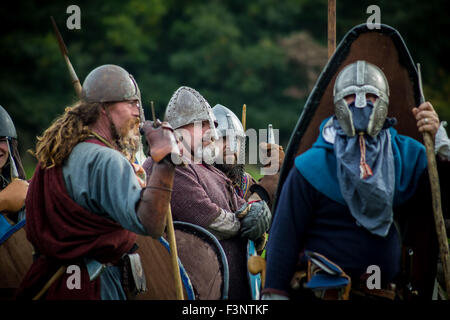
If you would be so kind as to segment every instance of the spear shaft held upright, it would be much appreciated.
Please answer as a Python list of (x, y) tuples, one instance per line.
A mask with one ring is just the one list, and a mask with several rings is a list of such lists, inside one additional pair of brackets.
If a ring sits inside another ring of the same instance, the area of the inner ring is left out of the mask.
[[(437, 169), (436, 158), (434, 150), (434, 143), (431, 134), (428, 132), (424, 132), (423, 135), (424, 142), (426, 149), (428, 164), (428, 170), (431, 188), (432, 202), (434, 218), (439, 247), (440, 255), (442, 263), (446, 287), (447, 294), (450, 294), (450, 260), (449, 247), (442, 210), (440, 187), (439, 178)], [(420, 99), (421, 104), (425, 102), (425, 99), (423, 91), (420, 65), (418, 62), (417, 67), (417, 72), (419, 85)]]

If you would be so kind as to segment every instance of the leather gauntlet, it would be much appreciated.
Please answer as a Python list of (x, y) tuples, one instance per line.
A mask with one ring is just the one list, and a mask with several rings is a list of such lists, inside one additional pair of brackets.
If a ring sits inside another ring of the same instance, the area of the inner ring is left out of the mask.
[(142, 190), (141, 197), (136, 210), (141, 222), (147, 231), (148, 235), (158, 239), (163, 234), (166, 224), (169, 208), (173, 183), (175, 172), (175, 166), (171, 163), (167, 161), (163, 161), (159, 163), (155, 162), (152, 167), (152, 172), (148, 175), (146, 185)]

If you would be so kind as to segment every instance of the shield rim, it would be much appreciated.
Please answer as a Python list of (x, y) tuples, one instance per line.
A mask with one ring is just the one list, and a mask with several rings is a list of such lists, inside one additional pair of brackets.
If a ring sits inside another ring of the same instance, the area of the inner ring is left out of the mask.
[[(221, 264), (223, 269), (223, 280), (221, 300), (228, 300), (229, 280), (229, 272), (228, 261), (225, 252), (217, 238), (210, 232), (204, 228), (200, 226), (193, 224), (185, 222), (179, 221), (174, 221), (173, 224), (175, 230), (186, 231), (190, 232), (195, 235), (198, 236), (212, 245), (216, 249), (216, 253), (220, 259)], [(189, 276), (188, 272), (186, 271), (187, 275)]]

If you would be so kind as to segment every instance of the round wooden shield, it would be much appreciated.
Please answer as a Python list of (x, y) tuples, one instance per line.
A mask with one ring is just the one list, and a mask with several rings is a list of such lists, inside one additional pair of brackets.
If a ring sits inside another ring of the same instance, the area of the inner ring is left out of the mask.
[(31, 244), (27, 239), (25, 229), (22, 227), (14, 233), (5, 241), (0, 246), (0, 300), (5, 300), (14, 299), (15, 291), (19, 286), (21, 282), (32, 263), (32, 258), (33, 248)]
[[(184, 222), (174, 222), (177, 251), (184, 290), (184, 299), (212, 300), (227, 299), (228, 293), (228, 263), (224, 252), (216, 237), (202, 227)], [(137, 241), (139, 248), (137, 252), (140, 254), (146, 277), (148, 291), (137, 296), (138, 300), (153, 299), (163, 299), (176, 300), (176, 295), (174, 278), (170, 256), (170, 249), (167, 241), (163, 238), (158, 240), (150, 237), (138, 236)]]

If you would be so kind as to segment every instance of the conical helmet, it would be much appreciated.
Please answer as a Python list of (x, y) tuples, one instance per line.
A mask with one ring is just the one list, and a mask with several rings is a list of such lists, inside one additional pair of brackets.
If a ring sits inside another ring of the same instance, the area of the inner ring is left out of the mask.
[(183, 126), (199, 121), (208, 121), (212, 132), (212, 136), (215, 141), (219, 138), (215, 129), (216, 125), (216, 119), (209, 104), (203, 96), (199, 92), (192, 88), (184, 86), (182, 86), (175, 91), (170, 100), (166, 109), (164, 120), (168, 122), (175, 130)]
[(81, 99), (90, 103), (101, 102), (114, 102), (135, 100), (139, 100), (139, 104), (141, 119), (141, 123), (145, 120), (142, 107), (140, 90), (133, 76), (120, 66), (109, 64), (98, 67), (91, 71), (86, 78), (83, 84)]
[[(243, 129), (243, 125), (237, 116), (229, 109), (223, 105), (217, 104), (212, 108), (214, 115), (217, 119), (218, 125), (216, 129), (218, 133), (219, 137), (226, 137), (229, 144), (229, 148), (231, 152), (239, 152), (239, 156), (238, 163), (240, 164), (245, 162), (245, 139), (246, 135)], [(238, 148), (239, 144), (241, 146)]]

